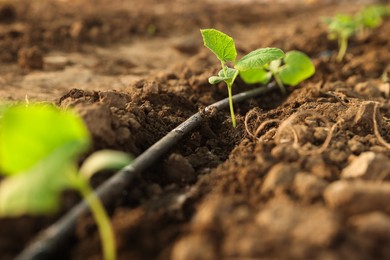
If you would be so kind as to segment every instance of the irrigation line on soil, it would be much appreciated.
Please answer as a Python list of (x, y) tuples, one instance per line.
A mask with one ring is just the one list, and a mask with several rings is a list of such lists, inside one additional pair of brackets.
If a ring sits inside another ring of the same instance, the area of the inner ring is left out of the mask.
[[(116, 173), (96, 189), (95, 193), (101, 199), (104, 204), (107, 204), (122, 192), (125, 187), (130, 183), (135, 174), (140, 173), (152, 165), (181, 139), (185, 135), (191, 131), (196, 127), (205, 119), (204, 112), (208, 112), (214, 109), (219, 110), (227, 108), (229, 104), (228, 97), (205, 108), (203, 112), (199, 112), (193, 115), (184, 122), (174, 129), (136, 158), (133, 162)], [(80, 203), (73, 207), (70, 211), (51, 226), (39, 234), (16, 258), (16, 260), (39, 259), (48, 259), (53, 252), (60, 248), (62, 243), (72, 236), (72, 232), (75, 228), (79, 217), (89, 212), (88, 205), (82, 200)], [(274, 83), (267, 86), (237, 94), (233, 96), (233, 102), (237, 103), (278, 88)]]

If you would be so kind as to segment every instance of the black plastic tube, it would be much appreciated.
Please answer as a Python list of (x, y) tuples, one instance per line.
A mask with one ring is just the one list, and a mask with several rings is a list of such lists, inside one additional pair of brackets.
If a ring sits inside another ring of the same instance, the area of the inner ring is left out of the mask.
[[(129, 165), (120, 170), (95, 190), (95, 192), (105, 205), (118, 196), (131, 181), (135, 174), (142, 172), (152, 165), (181, 139), (185, 135), (190, 132), (201, 123), (205, 119), (203, 115), (212, 110), (219, 110), (227, 108), (229, 104), (228, 97), (207, 107), (201, 112), (196, 113), (170, 132), (140, 155)], [(80, 216), (89, 212), (89, 209), (86, 203), (82, 201), (74, 207), (64, 216), (51, 226), (43, 231), (34, 239), (32, 243), (28, 246), (15, 258), (16, 260), (39, 259), (49, 259), (51, 255), (59, 249), (65, 240), (71, 237), (76, 226), (77, 220)], [(274, 84), (240, 93), (233, 96), (233, 102), (237, 103), (270, 91), (278, 88)]]

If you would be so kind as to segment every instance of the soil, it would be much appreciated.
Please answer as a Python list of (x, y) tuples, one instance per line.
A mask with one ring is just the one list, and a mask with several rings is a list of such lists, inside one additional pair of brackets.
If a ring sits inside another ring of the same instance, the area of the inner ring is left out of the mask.
[[(139, 155), (175, 127), (203, 107), (226, 97), (225, 85), (209, 86), (208, 77), (218, 71), (218, 61), (202, 44), (199, 28), (217, 28), (234, 37), (240, 56), (259, 47), (278, 47), (284, 50), (302, 50), (311, 57), (316, 67), (316, 75), (295, 87), (289, 87), (286, 97), (277, 91), (235, 105), (238, 127), (232, 128), (228, 110), (218, 112), (184, 139), (163, 158), (134, 180), (109, 208), (117, 241), (119, 259), (390, 259), (390, 143), (390, 81), (390, 20), (365, 35), (350, 39), (348, 52), (342, 64), (335, 61), (337, 43), (329, 40), (320, 18), (342, 12), (353, 13), (372, 1), (275, 1), (166, 0), (62, 1), (19, 1), (0, 2), (0, 99), (4, 102), (51, 102), (63, 108), (74, 108), (84, 119), (93, 136), (94, 149), (112, 148)], [(79, 201), (79, 197), (71, 192), (65, 192), (62, 211), (54, 216), (0, 219), (0, 259), (13, 259), (39, 232), (52, 223)], [(94, 221), (90, 216), (81, 216), (73, 237), (55, 257), (63, 259), (101, 259), (101, 247)], [(237, 93), (253, 88), (238, 80), (233, 89)], [(103, 173), (92, 180), (94, 187), (102, 183), (111, 173)]]

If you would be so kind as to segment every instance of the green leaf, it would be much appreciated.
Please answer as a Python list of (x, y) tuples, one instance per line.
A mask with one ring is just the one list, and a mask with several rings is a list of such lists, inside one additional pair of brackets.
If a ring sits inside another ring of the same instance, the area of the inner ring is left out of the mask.
[(315, 72), (315, 68), (309, 57), (305, 54), (301, 52), (297, 51), (291, 51), (287, 53), (284, 59), (285, 66), (284, 64), (279, 70), (279, 74), (281, 79), (284, 84), (294, 86), (313, 75)]
[(83, 163), (80, 169), (80, 174), (81, 174), (88, 179), (92, 177), (96, 173), (102, 170), (114, 170), (122, 168), (126, 166), (131, 163), (132, 157), (128, 154), (123, 152), (111, 150), (101, 150), (96, 152), (95, 152), (86, 159)]
[(20, 173), (27, 170), (46, 157), (58, 148), (69, 143), (73, 143), (76, 147), (73, 156), (77, 156), (82, 152), (86, 150), (90, 142), (90, 136), (84, 124), (80, 118), (74, 114), (68, 111), (61, 111), (51, 106), (45, 105), (31, 105), (27, 108), (21, 105), (9, 107), (4, 110), (0, 122), (0, 168), (2, 173), (11, 175)]
[(200, 30), (204, 41), (204, 45), (212, 51), (217, 57), (220, 61), (225, 62), (229, 61), (234, 62), (236, 58), (237, 54), (234, 42), (232, 38), (225, 34), (217, 30), (213, 29), (203, 29), (205, 30)]
[(229, 79), (228, 77), (212, 76), (208, 78), (208, 80), (210, 84), (214, 85), (219, 83), (221, 82)]
[(222, 78), (227, 78), (223, 80), (229, 85), (232, 85), (238, 75), (238, 71), (236, 69), (232, 68), (226, 67), (226, 75), (223, 69), (219, 71), (218, 76)]
[(245, 83), (250, 84), (257, 84), (255, 83), (267, 84), (270, 80), (272, 76), (272, 74), (263, 69), (249, 69), (251, 70), (242, 71), (240, 72), (240, 76), (243, 80)]
[(382, 17), (381, 10), (376, 7), (372, 6), (373, 7), (367, 7), (357, 14), (357, 18), (361, 23), (364, 26), (368, 28), (374, 28), (379, 26), (382, 22)]
[(75, 163), (69, 163), (74, 159), (73, 156), (77, 147), (73, 143), (69, 143), (56, 150), (27, 170), (15, 175), (9, 177), (3, 180), (0, 184), (0, 216), (18, 216), (26, 214), (34, 215), (41, 214), (54, 213), (58, 208), (60, 200), (60, 195), (63, 190), (70, 187), (75, 187), (77, 179)]
[(243, 71), (251, 69), (262, 69), (264, 65), (265, 65), (274, 60), (282, 58), (284, 55), (283, 51), (277, 48), (262, 48), (251, 52), (243, 57), (235, 64), (235, 68), (239, 70), (240, 72)]
[(28, 107), (18, 105), (5, 108), (0, 119), (0, 161), (1, 173), (10, 175), (0, 183), (0, 215), (15, 216), (23, 214), (41, 214), (53, 212), (57, 209), (61, 192), (65, 189), (78, 186), (80, 179), (76, 174), (76, 157), (88, 148), (90, 142), (90, 138), (86, 128), (81, 119), (73, 113), (59, 110), (51, 106), (45, 105), (32, 105)]
[(328, 30), (329, 34), (335, 34), (339, 36), (337, 37), (345, 37), (349, 38), (350, 37), (356, 33), (359, 27), (359, 22), (353, 16), (344, 14), (339, 14), (331, 18), (324, 18), (324, 22), (328, 25)]

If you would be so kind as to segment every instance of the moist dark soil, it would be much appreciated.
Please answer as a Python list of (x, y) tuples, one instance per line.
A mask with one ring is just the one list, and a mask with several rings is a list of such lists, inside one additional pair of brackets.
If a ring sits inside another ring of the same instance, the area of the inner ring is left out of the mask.
[[(158, 161), (136, 178), (108, 208), (116, 236), (119, 259), (390, 259), (390, 101), (389, 75), (390, 71), (390, 21), (386, 20), (380, 27), (350, 39), (348, 52), (343, 62), (336, 63), (337, 43), (329, 40), (321, 18), (342, 12), (353, 13), (372, 1), (235, 1), (179, 1), (169, 0), (119, 1), (21, 1), (0, 2), (0, 98), (5, 102), (51, 102), (62, 108), (72, 108), (82, 116), (93, 137), (95, 150), (108, 148), (121, 150), (137, 156), (198, 110), (228, 96), (226, 86), (210, 86), (207, 78), (218, 71), (218, 61), (202, 44), (199, 28), (213, 28), (224, 31), (235, 38), (239, 56), (260, 47), (279, 47), (285, 51), (299, 50), (309, 54), (316, 67), (316, 75), (295, 87), (289, 87), (287, 96), (277, 91), (234, 105), (239, 127), (232, 128), (229, 110), (216, 112)], [(26, 216), (14, 219), (0, 219), (0, 259), (12, 259), (25, 248), (39, 232), (59, 218), (80, 200), (73, 192), (65, 192), (62, 210), (54, 216), (44, 217)], [(94, 221), (90, 216), (81, 216), (72, 237), (52, 259), (101, 259), (101, 245)], [(249, 86), (238, 80), (233, 89), (237, 93), (260, 86)], [(92, 179), (94, 186), (98, 186), (113, 173), (105, 172)]]

